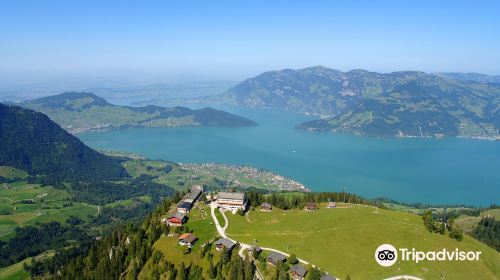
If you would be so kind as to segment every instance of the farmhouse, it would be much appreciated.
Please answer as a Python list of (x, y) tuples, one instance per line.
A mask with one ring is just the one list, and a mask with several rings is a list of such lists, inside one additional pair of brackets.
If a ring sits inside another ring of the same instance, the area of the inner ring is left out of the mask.
[(282, 254), (276, 252), (272, 252), (272, 253), (268, 255), (267, 260), (268, 263), (274, 266), (275, 266), (281, 262), (285, 261), (286, 260), (286, 256)]
[(316, 210), (318, 209), (317, 204), (312, 202), (308, 202), (306, 205), (306, 210), (313, 211), (311, 210)]
[(190, 233), (184, 233), (186, 234), (182, 234), (179, 238), (179, 244), (182, 246), (186, 246), (190, 248), (191, 248), (198, 239), (194, 234)]
[[(186, 216), (185, 214), (180, 212), (176, 212), (175, 214), (171, 214), (167, 219), (166, 217), (166, 223), (170, 226), (182, 226), (186, 221)], [(165, 222), (165, 218), (160, 221)]]
[(302, 280), (304, 279), (307, 272), (306, 268), (299, 264), (294, 264), (290, 269), (290, 275), (292, 279), (297, 280)]
[(272, 210), (272, 205), (269, 203), (265, 203), (261, 204), (261, 211), (265, 211), (268, 212)]
[(234, 248), (235, 244), (234, 242), (226, 238), (219, 238), (215, 243), (216, 248), (219, 252), (220, 251), (224, 248), (228, 249), (226, 250), (231, 250)]
[(230, 210), (233, 214), (238, 210), (245, 210), (247, 205), (246, 197), (244, 193), (235, 193), (223, 192), (219, 192), (217, 195), (217, 204), (219, 208)]

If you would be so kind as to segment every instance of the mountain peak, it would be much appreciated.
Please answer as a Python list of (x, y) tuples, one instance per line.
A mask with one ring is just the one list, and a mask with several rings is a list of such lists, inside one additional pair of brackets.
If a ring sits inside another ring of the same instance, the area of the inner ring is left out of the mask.
[(109, 106), (113, 106), (104, 99), (92, 93), (86, 92), (76, 92), (72, 91), (70, 92), (65, 92), (57, 95), (44, 97), (25, 102), (25, 104), (44, 107), (53, 108), (58, 108), (63, 107), (67, 110), (80, 110), (88, 108), (94, 106), (102, 107)]

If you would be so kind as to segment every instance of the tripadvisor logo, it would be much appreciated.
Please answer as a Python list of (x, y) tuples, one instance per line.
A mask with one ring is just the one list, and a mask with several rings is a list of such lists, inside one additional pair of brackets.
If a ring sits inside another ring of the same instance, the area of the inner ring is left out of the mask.
[(389, 244), (382, 244), (376, 249), (375, 254), (375, 259), (379, 265), (386, 267), (392, 266), (396, 261), (397, 261), (398, 257), (397, 251), (395, 247)]
[(406, 248), (400, 248), (398, 250), (393, 246), (389, 244), (383, 244), (378, 247), (375, 252), (375, 259), (378, 264), (385, 267), (392, 266), (398, 259), (398, 252), (399, 250), (400, 261), (411, 261), (418, 263), (425, 260), (430, 261), (479, 261), (482, 251), (461, 251), (457, 248), (454, 250), (443, 249), (439, 251), (419, 251), (414, 248), (410, 249)]

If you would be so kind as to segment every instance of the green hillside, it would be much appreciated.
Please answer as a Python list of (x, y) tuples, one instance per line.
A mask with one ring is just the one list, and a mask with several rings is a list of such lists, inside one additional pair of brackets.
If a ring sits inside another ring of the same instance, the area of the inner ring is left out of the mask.
[(257, 124), (252, 121), (223, 111), (210, 108), (205, 108), (197, 110), (193, 110), (183, 107), (176, 107), (166, 108), (157, 106), (135, 107), (112, 105), (102, 98), (91, 93), (77, 92), (68, 92), (57, 95), (45, 97), (21, 103), (21, 106), (33, 109), (47, 115), (65, 129), (72, 133), (79, 133), (92, 130), (96, 130), (113, 129), (131, 127), (168, 127), (191, 126), (218, 126), (231, 127), (252, 126)]
[(393, 72), (384, 74), (357, 69), (345, 72), (319, 66), (297, 70), (287, 69), (279, 71), (270, 71), (244, 81), (231, 89), (221, 97), (223, 101), (244, 106), (280, 108), (298, 112), (322, 115), (321, 119), (298, 125), (298, 128), (319, 131), (347, 132), (356, 134), (375, 136), (431, 137), (454, 136), (495, 139), (500, 137), (500, 85), (493, 83), (481, 83), (482, 80), (454, 79), (447, 76), (414, 71)]
[[(412, 275), (426, 279), (439, 279), (442, 272), (446, 272), (446, 279), (498, 279), (500, 275), (500, 255), (491, 248), (467, 236), (461, 243), (444, 235), (428, 232), (424, 225), (420, 216), (398, 211), (384, 210), (369, 206), (347, 205), (351, 208), (322, 209), (315, 211), (291, 210), (286, 211), (275, 209), (271, 212), (250, 211), (248, 216), (228, 215), (230, 225), (227, 231), (230, 237), (243, 242), (252, 243), (257, 239), (259, 246), (270, 247), (291, 253), (318, 266), (326, 271), (344, 280), (348, 275), (353, 279), (379, 279), (404, 274)], [(418, 264), (411, 262), (403, 262), (388, 268), (381, 267), (375, 262), (374, 255), (375, 249), (384, 242), (399, 247), (415, 248), (422, 251), (458, 248), (462, 250), (482, 251), (481, 260), (477, 262), (460, 262), (456, 261), (438, 262), (425, 261)]]
[(126, 176), (126, 172), (117, 159), (103, 155), (86, 146), (77, 138), (67, 132), (43, 114), (16, 106), (7, 106), (0, 103), (0, 142), (2, 146), (0, 150), (0, 166), (8, 166), (27, 171), (29, 175), (38, 176), (45, 176), (59, 180), (76, 180), (80, 179), (93, 180), (119, 178)]

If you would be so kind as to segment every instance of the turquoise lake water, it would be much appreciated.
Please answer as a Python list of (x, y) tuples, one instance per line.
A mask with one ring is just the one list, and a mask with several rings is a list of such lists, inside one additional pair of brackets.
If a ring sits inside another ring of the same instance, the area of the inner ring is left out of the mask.
[(138, 153), (152, 159), (162, 159), (180, 162), (214, 162), (261, 167), (300, 181), (314, 191), (339, 191), (343, 189), (369, 198), (384, 197), (404, 202), (417, 202), (439, 204), (489, 205), (493, 203), (500, 204), (500, 142), (459, 139), (455, 138), (437, 139), (386, 139), (327, 133), (317, 133), (295, 130), (294, 126), (313, 117), (278, 110), (238, 108), (226, 107), (222, 109), (250, 118), (260, 124), (256, 127), (240, 128), (224, 128), (202, 127), (158, 129), (127, 129), (112, 131), (86, 133), (78, 136), (89, 146), (99, 149), (119, 150)]

